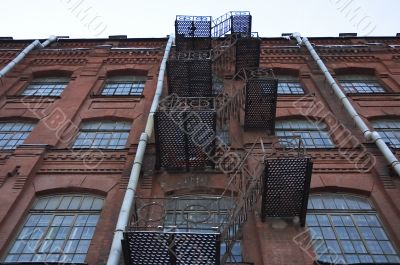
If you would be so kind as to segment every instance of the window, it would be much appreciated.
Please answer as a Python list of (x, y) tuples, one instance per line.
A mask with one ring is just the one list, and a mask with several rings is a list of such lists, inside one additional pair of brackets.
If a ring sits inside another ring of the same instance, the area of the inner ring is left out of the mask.
[(25, 89), (22, 93), (23, 96), (60, 96), (64, 89), (67, 85), (69, 81), (69, 77), (48, 77), (44, 78), (35, 78)]
[(339, 82), (345, 93), (382, 93), (386, 92), (384, 89), (373, 76), (363, 75), (343, 75), (338, 77)]
[(229, 121), (226, 121), (222, 126), (222, 128), (217, 129), (216, 135), (219, 137), (219, 141), (224, 144), (227, 145), (231, 145), (230, 139), (229, 124), (228, 126)]
[(304, 91), (297, 77), (293, 76), (289, 76), (279, 75), (277, 76), (278, 80), (278, 95), (300, 95), (304, 94)]
[(123, 121), (91, 121), (89, 122), (85, 122), (81, 127), (77, 137), (73, 146), (73, 148), (93, 148), (116, 149), (124, 149), (128, 138), (131, 127), (131, 123)]
[(19, 145), (23, 144), (24, 141), (32, 130), (35, 124), (31, 123), (21, 122), (0, 122), (0, 150), (9, 150), (14, 149)]
[(396, 148), (400, 148), (400, 120), (381, 119), (383, 120), (378, 120), (372, 121), (373, 126), (380, 135), (385, 142), (390, 144), (392, 147)]
[(146, 78), (142, 76), (115, 76), (107, 78), (106, 84), (104, 86), (101, 95), (108, 96), (141, 96), (145, 85)]
[[(166, 204), (167, 211), (164, 222), (164, 229), (182, 232), (211, 232), (211, 229), (228, 223), (235, 205), (231, 198), (222, 198), (218, 199), (215, 197), (193, 196), (187, 196), (183, 197), (177, 198), (168, 201), (167, 206)], [(235, 242), (231, 254), (228, 258), (227, 262), (242, 262), (241, 244), (240, 240)], [(221, 242), (221, 257), (226, 253), (227, 247), (225, 242)]]
[(5, 262), (52, 262), (75, 263), (83, 263), (84, 261), (99, 218), (104, 199), (86, 195), (74, 195), (61, 195), (42, 197), (36, 200), (22, 228), (5, 257)]
[(295, 137), (300, 137), (303, 144), (305, 148), (330, 148), (334, 147), (334, 145), (328, 134), (326, 125), (323, 123), (315, 121), (303, 120), (285, 120), (283, 121), (276, 121), (275, 128), (275, 133), (278, 138), (280, 143), (284, 146), (290, 146), (295, 147), (299, 145), (298, 139)]
[(376, 212), (368, 200), (365, 198), (341, 194), (325, 194), (321, 195), (311, 195), (309, 201), (307, 219), (307, 226), (309, 227), (313, 243), (314, 249), (320, 261), (345, 264), (364, 263), (399, 263), (400, 259), (381, 223)]

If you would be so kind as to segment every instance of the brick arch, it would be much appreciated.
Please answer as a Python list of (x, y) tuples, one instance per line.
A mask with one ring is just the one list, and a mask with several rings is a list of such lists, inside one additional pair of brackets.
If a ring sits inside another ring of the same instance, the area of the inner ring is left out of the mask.
[(139, 69), (131, 67), (120, 67), (120, 66), (117, 68), (108, 69), (105, 74), (106, 77), (109, 77), (123, 75), (146, 76), (147, 76), (149, 71), (148, 69), (144, 69), (140, 68)]
[(325, 124), (327, 127), (327, 129), (328, 133), (331, 129), (335, 129), (332, 127), (335, 125), (330, 122), (329, 123), (328, 117), (330, 117), (330, 115), (309, 115), (305, 116), (301, 115), (283, 115), (285, 116), (280, 116), (276, 118), (276, 122), (280, 121), (289, 120), (308, 120), (317, 122), (321, 122)]
[(38, 124), (39, 120), (35, 115), (30, 115), (30, 113), (24, 113), (22, 114), (17, 116), (13, 115), (9, 116), (0, 116), (0, 122), (29, 122)]
[(368, 122), (372, 123), (373, 121), (383, 119), (387, 119), (400, 120), (400, 115), (388, 115), (382, 114), (378, 113), (380, 114), (374, 114), (368, 115)]
[(359, 74), (375, 76), (377, 72), (376, 68), (375, 67), (357, 66), (338, 66), (340, 67), (333, 68), (334, 74), (339, 75), (339, 76), (342, 75)]
[(35, 71), (33, 71), (31, 75), (32, 75), (33, 78), (46, 77), (60, 76), (71, 77), (73, 73), (73, 70), (69, 69), (64, 69), (61, 67), (62, 68), (53, 69), (55, 68), (47, 69), (39, 69)]
[(333, 186), (328, 186), (312, 187), (310, 190), (310, 195), (316, 194), (333, 193), (342, 193), (351, 195), (355, 195), (362, 196), (367, 198), (371, 196), (372, 192), (371, 190), (360, 187), (357, 187), (353, 186), (353, 187), (342, 185), (331, 185)]
[(67, 187), (55, 186), (57, 187), (52, 187), (47, 189), (41, 190), (37, 190), (35, 194), (35, 198), (39, 197), (52, 195), (59, 194), (86, 194), (94, 196), (99, 196), (103, 198), (104, 200), (107, 195), (107, 190), (96, 187), (90, 186), (92, 187), (85, 187), (77, 186)]
[[(194, 188), (180, 188), (165, 190), (164, 194), (165, 194), (166, 197), (171, 196), (185, 197), (186, 196), (198, 196), (202, 195), (207, 196), (219, 196), (225, 191), (225, 187), (222, 185), (213, 185), (212, 187), (208, 186), (203, 188), (201, 187), (193, 189)], [(227, 190), (227, 194), (231, 194), (231, 190)], [(230, 196), (225, 196), (228, 197)]]
[(274, 74), (277, 75), (288, 75), (299, 76), (300, 72), (300, 69), (298, 67), (288, 66), (290, 65), (283, 67), (276, 67), (272, 68)]
[(105, 115), (101, 113), (91, 113), (90, 117), (89, 115), (88, 115), (82, 118), (80, 122), (80, 124), (82, 124), (86, 122), (99, 121), (120, 121), (133, 122), (133, 119), (130, 117), (122, 116), (117, 114), (109, 115)]
[(55, 194), (68, 193), (79, 193), (90, 194), (94, 195), (101, 196), (105, 199), (117, 182), (117, 180), (107, 180), (104, 178), (100, 178), (81, 176), (77, 176), (78, 180), (71, 183), (71, 176), (66, 175), (56, 175), (48, 176), (48, 175), (38, 178), (36, 178), (33, 182), (35, 189), (34, 196), (39, 196)]
[(311, 181), (311, 186), (310, 193), (325, 192), (341, 192), (352, 193), (367, 196), (371, 196), (375, 183), (373, 179), (367, 175), (353, 174), (346, 176), (346, 174), (329, 174), (323, 175), (317, 174), (313, 174)]

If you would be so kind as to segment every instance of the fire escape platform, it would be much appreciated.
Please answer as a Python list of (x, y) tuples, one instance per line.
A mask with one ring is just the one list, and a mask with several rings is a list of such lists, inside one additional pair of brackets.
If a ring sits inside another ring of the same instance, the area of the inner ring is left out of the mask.
[(236, 64), (235, 62), (236, 73), (240, 71), (241, 69), (246, 68), (258, 68), (260, 59), (260, 50), (261, 40), (257, 37), (251, 36), (247, 36), (249, 37), (238, 38), (236, 42)]
[(213, 163), (209, 160), (209, 156), (213, 156), (215, 147), (216, 120), (217, 114), (214, 98), (180, 98), (175, 102), (171, 96), (169, 101), (164, 99), (155, 114), (155, 134), (157, 154), (157, 167), (169, 170), (189, 169), (191, 168), (203, 169), (206, 167), (212, 167)]
[(152, 231), (126, 231), (124, 235), (123, 245), (125, 258), (129, 265), (185, 265), (189, 264), (208, 265), (220, 265), (220, 234), (216, 233), (200, 231), (198, 232), (174, 232)]
[(312, 165), (311, 158), (307, 157), (300, 157), (296, 158), (272, 158), (265, 160), (265, 169), (263, 178), (262, 207), (261, 213), (263, 222), (267, 217), (293, 217), (298, 216), (300, 219), (300, 224), (304, 227), (306, 216), (308, 199), (310, 188)]
[(169, 94), (176, 94), (183, 97), (208, 97), (212, 95), (212, 63), (210, 59), (195, 59), (183, 60), (177, 59), (179, 60), (168, 60), (167, 65), (168, 89)]
[(246, 85), (245, 119), (244, 124), (244, 130), (255, 129), (264, 129), (266, 133), (270, 135), (274, 133), (276, 111), (277, 97), (277, 89), (278, 81), (275, 79), (269, 78), (271, 79), (253, 79), (247, 80)]

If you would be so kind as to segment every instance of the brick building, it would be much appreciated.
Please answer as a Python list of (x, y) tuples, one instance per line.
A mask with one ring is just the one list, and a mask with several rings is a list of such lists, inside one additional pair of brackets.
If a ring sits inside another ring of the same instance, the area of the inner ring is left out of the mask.
[[(351, 35), (309, 38), (342, 92), (338, 93), (311, 55), (304, 40), (300, 46), (294, 37), (269, 38), (259, 37), (251, 28), (251, 15), (247, 12), (230, 12), (219, 18), (176, 16), (174, 44), (170, 50), (170, 38), (135, 39), (112, 35), (107, 39), (78, 39), (60, 38), (44, 47), (33, 50), (0, 79), (0, 264), (107, 264), (111, 247), (125, 193), (135, 197), (123, 230), (116, 229), (117, 254), (122, 248), (120, 264), (304, 264), (323, 263), (400, 264), (400, 182), (396, 170), (398, 163), (390, 164), (374, 142), (380, 140), (365, 140), (354, 120), (361, 119), (371, 131), (376, 130), (395, 156), (400, 157), (400, 37), (358, 37)], [(33, 41), (2, 38), (0, 42), (0, 64), (1, 70)], [(359, 115), (349, 115), (345, 106), (347, 98)], [(141, 144), (145, 146), (144, 160), (138, 155)], [(158, 98), (157, 88), (162, 89), (158, 104), (152, 101)], [(136, 186), (135, 173), (140, 177)]]

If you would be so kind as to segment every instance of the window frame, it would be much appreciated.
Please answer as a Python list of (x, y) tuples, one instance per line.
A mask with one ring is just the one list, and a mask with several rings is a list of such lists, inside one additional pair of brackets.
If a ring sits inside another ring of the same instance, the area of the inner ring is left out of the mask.
[[(80, 193), (64, 193), (41, 196), (36, 198), (30, 207), (14, 238), (8, 244), (7, 250), (2, 258), (2, 262), (20, 263), (41, 262), (45, 263), (52, 262), (67, 264), (83, 264), (86, 259), (99, 222), (104, 205), (105, 199), (104, 197), (92, 194)], [(57, 207), (48, 210), (46, 206), (50, 203), (52, 199), (56, 199)], [(60, 209), (64, 198), (71, 198), (66, 209)], [(79, 197), (79, 205), (77, 208), (69, 209), (74, 199)], [(91, 202), (89, 209), (82, 207), (87, 197)], [(22, 246), (18, 252), (11, 253), (17, 245), (18, 240)], [(38, 204), (43, 200), (47, 200), (43, 209), (37, 208)], [(56, 260), (47, 259), (49, 256), (59, 256)], [(30, 242), (34, 242), (33, 249), (24, 250), (31, 245)], [(23, 255), (30, 256), (30, 260), (24, 259), (20, 260)], [(6, 259), (10, 256), (16, 256), (18, 260)], [(65, 260), (61, 258), (71, 256), (71, 260)], [(47, 219), (47, 223), (39, 223), (43, 220)], [(74, 260), (75, 256), (81, 260)], [(84, 247), (83, 251), (77, 248)], [(70, 247), (74, 249), (70, 253)], [(56, 225), (52, 225), (57, 221)]]
[[(0, 121), (0, 136), (3, 136), (0, 140), (0, 151), (11, 151), (15, 150), (18, 146), (22, 145), (29, 136), (32, 131), (35, 127), (36, 123), (32, 121), (15, 120), (13, 121)], [(13, 130), (3, 131), (4, 125), (2, 124), (13, 124), (12, 128), (18, 124), (21, 124), (21, 129), (25, 127), (26, 126), (30, 126), (29, 130), (22, 131), (20, 130)], [(10, 148), (5, 148), (10, 141), (16, 141), (16, 143)], [(26, 134), (25, 138), (21, 137), (17, 139), (13, 139), (13, 137), (18, 134), (22, 134), (23, 137)], [(3, 147), (2, 143), (3, 141), (7, 141)], [(5, 134), (6, 135), (10, 135), (12, 136), (6, 138)], [(23, 142), (19, 143), (18, 142), (22, 140), (22, 141)]]
[[(293, 140), (293, 147), (299, 147), (300, 146), (309, 149), (330, 149), (336, 147), (334, 142), (329, 132), (329, 128), (325, 123), (316, 121), (311, 121), (307, 119), (289, 119), (285, 120), (277, 120), (275, 123), (275, 134), (278, 138), (278, 140), (282, 146), (287, 147), (292, 147), (290, 146)], [(285, 126), (289, 125), (291, 127), (296, 124), (298, 128), (278, 128), (279, 124), (283, 124)], [(286, 138), (293, 138), (290, 142), (283, 140)], [(306, 133), (307, 133), (309, 137), (305, 138), (301, 136)], [(296, 137), (300, 137), (302, 144), (299, 143)], [(316, 141), (321, 141), (323, 145), (319, 145)], [(312, 141), (313, 145), (312, 145), (307, 141)], [(314, 126), (305, 127), (308, 125), (316, 125)], [(315, 137), (318, 133), (319, 138)]]
[[(335, 260), (329, 261), (329, 258), (340, 258), (339, 263), (350, 264), (359, 262), (364, 263), (385, 263), (381, 260), (373, 260), (379, 256), (384, 256), (387, 262), (391, 262), (396, 259), (400, 262), (400, 254), (393, 242), (378, 213), (369, 199), (365, 197), (351, 194), (337, 193), (322, 193), (310, 195), (307, 216), (307, 228), (310, 233), (310, 237), (317, 259), (322, 262), (335, 262)], [(348, 208), (340, 209), (327, 208), (323, 200), (329, 198), (334, 202), (330, 202), (336, 204), (335, 200), (340, 198)], [(320, 202), (324, 209), (311, 207), (313, 198), (319, 197)], [(384, 253), (385, 250), (381, 242), (389, 243), (386, 247), (390, 246), (394, 254)], [(368, 248), (373, 244), (378, 245), (382, 253), (376, 253)], [(359, 210), (351, 207), (347, 202), (358, 203)], [(359, 224), (360, 220), (365, 220), (365, 224)], [(310, 225), (310, 219), (313, 215), (312, 225)], [(377, 233), (384, 237), (378, 239)], [(367, 238), (368, 232), (372, 238)], [(326, 259), (320, 257), (327, 255)], [(347, 260), (352, 257), (353, 261)], [(328, 240), (331, 244), (326, 244)], [(331, 253), (331, 248), (335, 251)], [(392, 261), (387, 258), (392, 257)], [(322, 248), (321, 252), (317, 251)], [(361, 257), (365, 259), (361, 261)]]
[[(98, 96), (105, 97), (144, 97), (144, 91), (148, 77), (143, 75), (114, 75), (106, 78), (98, 93), (99, 93)], [(118, 85), (124, 85), (126, 86), (130, 84), (131, 85), (128, 94), (115, 94), (118, 89)], [(107, 88), (108, 85), (116, 85), (116, 86), (113, 92), (105, 94), (104, 90), (112, 90), (112, 88)], [(135, 87), (135, 85), (139, 88), (135, 88), (141, 93), (136, 92), (132, 94), (132, 92)], [(123, 79), (125, 78), (127, 80), (117, 80), (119, 79)]]
[[(373, 127), (375, 131), (376, 131), (380, 134), (381, 138), (393, 148), (396, 149), (400, 149), (400, 119), (399, 118), (389, 119), (386, 118), (382, 119), (376, 119), (371, 121)], [(392, 133), (394, 136), (396, 131), (399, 136), (399, 137), (389, 137), (388, 132)], [(387, 125), (387, 123), (398, 124), (393, 126), (395, 128), (390, 128), (390, 125)], [(377, 123), (386, 123), (384, 128), (379, 128), (384, 125)]]
[[(59, 98), (65, 90), (69, 84), (71, 80), (71, 78), (67, 76), (47, 76), (45, 77), (38, 77), (34, 78), (25, 86), (24, 87), (19, 94), (20, 97), (43, 98), (41, 97), (54, 98)], [(36, 94), (40, 89), (47, 90), (45, 89), (50, 89), (50, 92), (47, 94)], [(29, 90), (33, 90), (35, 92), (30, 94), (28, 93), (26, 94), (24, 93)], [(36, 90), (34, 89), (30, 89), (31, 86), (39, 86)], [(55, 91), (61, 91), (58, 93), (53, 95), (51, 94)], [(42, 87), (43, 86), (50, 86), (50, 85), (54, 87), (50, 88)], [(62, 88), (57, 88), (54, 86), (63, 86)], [(59, 80), (57, 82), (57, 79), (61, 79)]]
[[(82, 122), (82, 123), (76, 136), (72, 144), (72, 149), (91, 149), (114, 150), (122, 150), (126, 148), (132, 127), (131, 121), (121, 120), (93, 120), (91, 121)], [(106, 126), (114, 123), (116, 125), (124, 126), (127, 128), (113, 129), (100, 129), (100, 126), (104, 125)], [(93, 125), (93, 124), (98, 126), (98, 128), (84, 128), (82, 127)], [(125, 139), (125, 143), (122, 145), (119, 144), (120, 141)], [(99, 144), (103, 141), (107, 141), (107, 144)], [(116, 144), (111, 145), (111, 141), (116, 141)], [(94, 137), (87, 138), (88, 135), (93, 135)], [(119, 134), (119, 137), (113, 137), (117, 134)], [(96, 137), (99, 135), (103, 135), (103, 137)], [(78, 141), (81, 141), (81, 144), (77, 144)], [(97, 140), (98, 144), (94, 144)], [(85, 142), (90, 144), (84, 144)]]
[[(386, 87), (381, 84), (375, 75), (352, 74), (347, 75), (338, 75), (337, 78), (339, 84), (342, 90), (345, 94), (363, 95), (376, 94), (384, 94), (390, 92)], [(364, 87), (371, 87), (371, 91), (367, 91)], [(378, 88), (375, 92), (373, 88)], [(352, 88), (355, 91), (351, 91)], [(361, 88), (363, 89), (356, 89)]]
[[(303, 84), (300, 80), (298, 76), (294, 75), (277, 75), (275, 76), (278, 80), (277, 95), (280, 96), (302, 96), (306, 95), (306, 91)], [(279, 92), (280, 84), (284, 84), (282, 83), (291, 84), (298, 84), (298, 87), (295, 88), (303, 90), (302, 91), (302, 93), (293, 93), (292, 88), (291, 90), (290, 86), (287, 86), (290, 91), (290, 93), (281, 93)]]

